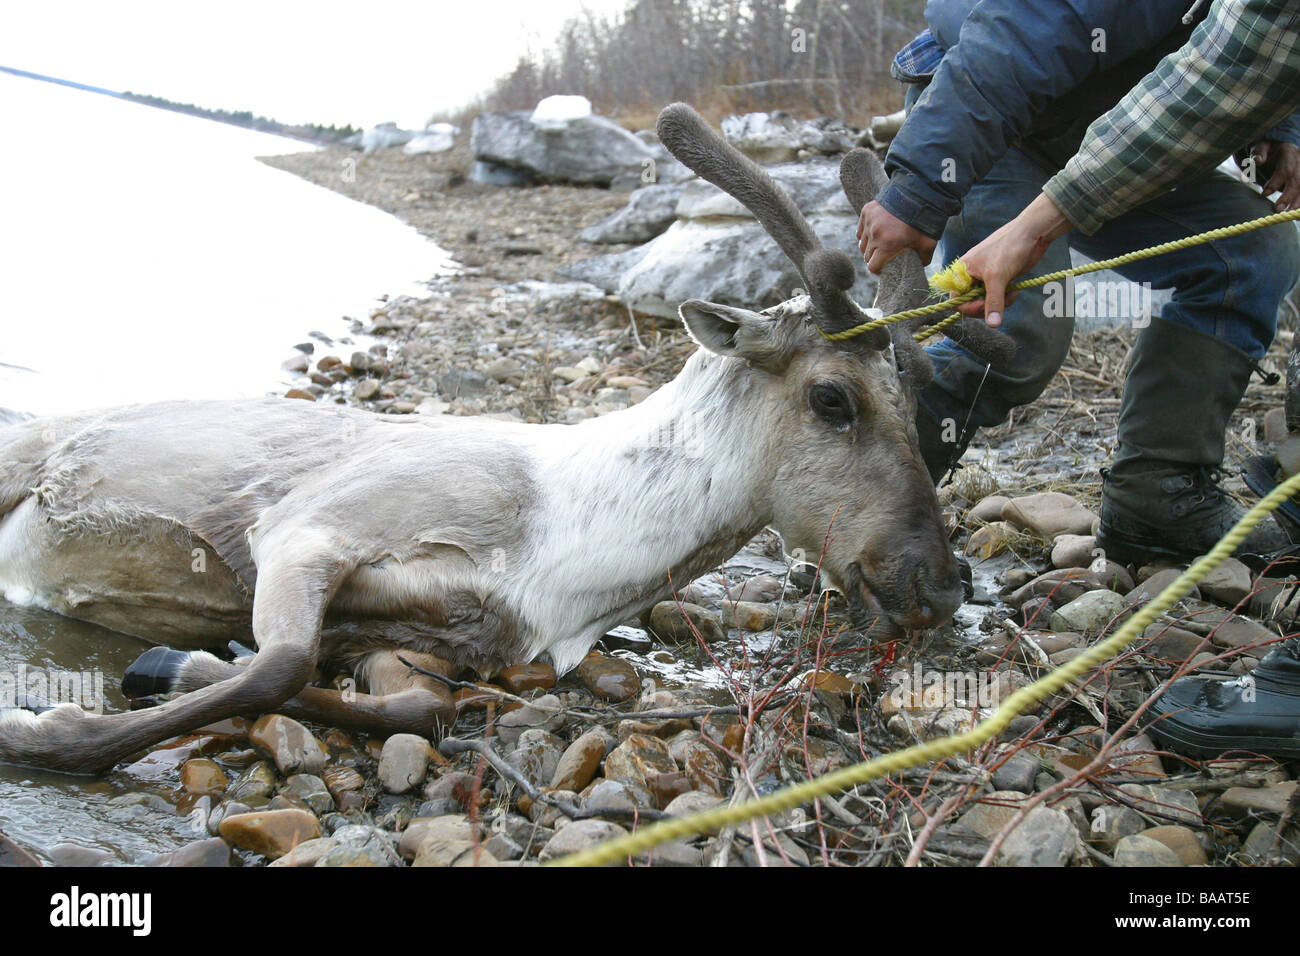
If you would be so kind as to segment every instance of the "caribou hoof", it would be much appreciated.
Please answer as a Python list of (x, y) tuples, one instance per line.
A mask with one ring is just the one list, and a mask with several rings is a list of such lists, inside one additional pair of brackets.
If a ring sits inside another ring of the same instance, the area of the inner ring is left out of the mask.
[(190, 653), (162, 646), (155, 646), (146, 651), (131, 664), (123, 675), (121, 689), (124, 696), (133, 700), (169, 693), (180, 676), (182, 668)]

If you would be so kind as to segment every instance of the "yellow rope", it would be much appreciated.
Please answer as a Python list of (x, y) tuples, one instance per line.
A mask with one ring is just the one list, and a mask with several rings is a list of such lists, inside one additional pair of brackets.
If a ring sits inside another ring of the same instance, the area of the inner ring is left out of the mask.
[(1193, 564), (1109, 638), (1031, 684), (1013, 693), (992, 715), (968, 731), (913, 746), (785, 788), (755, 800), (655, 823), (635, 832), (547, 864), (563, 866), (600, 866), (620, 862), (668, 841), (696, 836), (758, 817), (782, 812), (810, 802), (821, 796), (838, 792), (876, 778), (975, 749), (999, 734), (1020, 712), (1058, 691), (1094, 667), (1118, 654), (1161, 614), (1236, 550), (1255, 525), (1300, 490), (1300, 474), (1289, 478), (1252, 507), (1216, 546)]
[[(1075, 276), (1113, 268), (1137, 261), (1300, 218), (1300, 208), (1277, 213), (1229, 226), (1214, 229), (1181, 239), (1149, 247), (1115, 257), (1015, 282), (1007, 286), (1007, 291), (1020, 290)], [(949, 310), (954, 306), (980, 298), (984, 291), (983, 286), (973, 282), (959, 258), (939, 273), (939, 285), (951, 291), (966, 290), (940, 302), (875, 319), (841, 332), (821, 334), (830, 341), (842, 341), (888, 325)], [(913, 336), (919, 341), (940, 329), (941, 323)]]

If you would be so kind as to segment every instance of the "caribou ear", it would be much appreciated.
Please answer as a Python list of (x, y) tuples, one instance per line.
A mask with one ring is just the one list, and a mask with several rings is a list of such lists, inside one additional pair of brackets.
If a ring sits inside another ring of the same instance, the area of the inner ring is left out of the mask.
[(782, 333), (781, 324), (771, 317), (748, 310), (691, 298), (680, 305), (679, 314), (686, 328), (694, 340), (705, 349), (718, 355), (739, 357), (768, 369), (783, 365), (789, 356), (788, 337)]

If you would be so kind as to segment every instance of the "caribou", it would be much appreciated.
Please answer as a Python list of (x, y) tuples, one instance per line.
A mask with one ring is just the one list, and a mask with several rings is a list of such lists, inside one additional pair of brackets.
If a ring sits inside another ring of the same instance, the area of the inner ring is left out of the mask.
[[(699, 347), (676, 378), (633, 407), (574, 425), (513, 423), (483, 418), (392, 416), (281, 399), (156, 403), (30, 420), (0, 429), (0, 591), (9, 602), (30, 604), (153, 642), (123, 680), (139, 692), (169, 695), (154, 707), (96, 716), (73, 704), (20, 706), (0, 712), (0, 761), (92, 774), (166, 739), (236, 715), (275, 712), (359, 731), (433, 734), (454, 710), (447, 684), (429, 675), (484, 674), (546, 654), (560, 673), (574, 667), (603, 635), (727, 558), (764, 527), (775, 528), (787, 548), (821, 556), (821, 573), (855, 605), (869, 605), (906, 629), (934, 626), (950, 618), (963, 597), (959, 573), (917, 445), (912, 392), (931, 374), (924, 353), (911, 338), (917, 323), (900, 323), (835, 343), (825, 337), (880, 314), (850, 300), (856, 268), (847, 254), (824, 248), (787, 194), (684, 104), (673, 104), (658, 119), (659, 138), (679, 160), (747, 206), (796, 267), (806, 291), (763, 312), (696, 300), (682, 303), (679, 316)], [(909, 252), (885, 269), (875, 307), (893, 312), (927, 295), (921, 262)], [(882, 188), (885, 175), (874, 155), (859, 149), (845, 159), (840, 177), (856, 209)], [(972, 319), (950, 329), (977, 355), (1004, 357), (1007, 341)], [(364, 693), (320, 686), (322, 673), (351, 669)], [(231, 660), (221, 651), (233, 641), (257, 648)]]

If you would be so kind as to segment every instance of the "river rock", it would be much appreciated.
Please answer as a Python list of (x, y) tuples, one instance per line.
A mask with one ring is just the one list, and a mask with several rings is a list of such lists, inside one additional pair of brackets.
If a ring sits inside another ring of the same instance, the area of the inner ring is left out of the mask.
[(506, 761), (524, 776), (535, 787), (547, 786), (554, 777), (560, 757), (560, 749), (562, 741), (553, 734), (543, 729), (533, 728), (524, 731), (520, 736), (515, 749), (505, 756)]
[(1048, 540), (1062, 534), (1089, 535), (1098, 517), (1070, 496), (1059, 492), (1043, 492), (1013, 499), (1003, 507), (1001, 517), (1020, 528), (1033, 532)]
[(429, 838), (422, 843), (411, 865), (415, 867), (494, 867), (499, 865), (499, 861), (490, 853), (482, 843), (476, 844), (469, 841), (447, 840), (436, 838)]
[(318, 838), (321, 834), (320, 825), (316, 817), (307, 811), (287, 809), (281, 810), (244, 813), (225, 817), (220, 824), (220, 836), (234, 846), (252, 851), (272, 859), (282, 856), (295, 846), (306, 841)]
[(229, 788), (228, 795), (231, 800), (243, 802), (265, 802), (273, 794), (276, 783), (275, 771), (264, 761), (257, 761), (246, 769)]
[(1086, 632), (1100, 630), (1113, 622), (1118, 623), (1127, 612), (1128, 603), (1123, 596), (1108, 590), (1096, 590), (1085, 593), (1054, 612), (1051, 617), (1051, 628), (1056, 631)]
[(253, 726), (249, 733), (250, 744), (271, 758), (282, 775), (301, 773), (320, 775), (325, 767), (327, 751), (305, 726), (290, 718), (276, 714), (269, 714), (260, 718)]
[(322, 837), (303, 842), (279, 858), (270, 862), (267, 866), (276, 867), (313, 867), (328, 852), (338, 844), (332, 837)]
[(430, 745), (425, 738), (412, 734), (402, 733), (390, 736), (383, 744), (377, 772), (381, 784), (389, 793), (400, 794), (405, 793), (422, 783), (427, 771), (430, 758)]
[(421, 844), (427, 839), (437, 839), (451, 841), (470, 841), (474, 839), (476, 829), (465, 814), (450, 814), (429, 818), (419, 818), (412, 820), (402, 832), (398, 842), (398, 853), (406, 859), (413, 859), (417, 853)]
[(1238, 615), (1230, 615), (1214, 628), (1210, 636), (1212, 644), (1222, 648), (1257, 647), (1256, 653), (1260, 655), (1266, 654), (1270, 648), (1264, 645), (1277, 639), (1278, 635), (1262, 625), (1246, 617)]
[(1252, 828), (1241, 848), (1241, 856), (1247, 862), (1257, 865), (1286, 865), (1295, 866), (1300, 864), (1300, 844), (1296, 841), (1299, 835), (1293, 825), (1288, 831), (1288, 837), (1277, 841), (1277, 824), (1261, 821)]
[(1182, 867), (1184, 863), (1177, 853), (1163, 843), (1139, 833), (1126, 836), (1119, 840), (1114, 853), (1114, 864), (1119, 867)]
[(1171, 823), (1197, 825), (1203, 822), (1199, 805), (1194, 794), (1187, 790), (1170, 787), (1151, 786), (1146, 784), (1122, 784), (1119, 790), (1133, 800), (1136, 809), (1149, 814), (1158, 815), (1158, 819)]
[(592, 819), (576, 820), (557, 831), (541, 850), (538, 858), (543, 861), (556, 859), (585, 850), (615, 838), (626, 835), (628, 831), (621, 826), (607, 821)]
[(612, 779), (626, 779), (643, 786), (647, 785), (647, 778), (657, 774), (669, 774), (677, 772), (678, 768), (670, 755), (667, 743), (660, 738), (634, 733), (605, 757), (605, 777)]
[(188, 793), (203, 795), (219, 795), (225, 792), (228, 783), (224, 770), (214, 761), (204, 758), (188, 759), (182, 766), (180, 773), (182, 788)]
[(979, 528), (972, 533), (964, 549), (966, 555), (983, 559), (991, 558), (1008, 550), (1017, 535), (1017, 528), (1009, 522), (997, 521)]
[(1163, 825), (1143, 830), (1139, 835), (1160, 843), (1175, 853), (1183, 866), (1199, 866), (1208, 864), (1208, 858), (1194, 831), (1188, 827), (1177, 825)]
[(1208, 573), (1198, 584), (1200, 592), (1209, 599), (1229, 607), (1235, 607), (1248, 596), (1252, 588), (1252, 577), (1249, 568), (1241, 562), (1229, 557)]
[(295, 774), (288, 778), (285, 785), (285, 790), (293, 795), (318, 816), (325, 814), (335, 809), (335, 802), (324, 780), (318, 776), (306, 774)]
[(1011, 499), (1005, 496), (994, 494), (982, 498), (970, 509), (969, 516), (984, 522), (989, 523), (1000, 520), (1002, 509)]
[(963, 812), (957, 822), (990, 841), (1015, 816), (1019, 805), (1027, 798), (1025, 793), (1010, 791), (996, 791), (983, 796), (980, 801)]
[(0, 832), (0, 867), (38, 867), (42, 865), (38, 859), (27, 850), (17, 844), (4, 834)]
[[(1125, 595), (1126, 600), (1131, 604), (1139, 605), (1147, 603), (1157, 596), (1183, 573), (1181, 569), (1175, 568), (1166, 568), (1156, 572), (1138, 584)], [(1183, 599), (1198, 599), (1202, 596), (1199, 588), (1193, 586)]]
[(605, 755), (605, 738), (603, 733), (593, 730), (583, 734), (566, 748), (555, 769), (550, 785), (554, 789), (581, 791), (595, 776)]
[(147, 865), (157, 867), (229, 867), (231, 862), (231, 848), (222, 838), (214, 838), (196, 841), (168, 853), (152, 858)]
[(1088, 842), (1097, 844), (1107, 851), (1111, 851), (1122, 838), (1147, 830), (1147, 823), (1140, 813), (1126, 806), (1103, 805), (1098, 807), (1093, 811), (1090, 828), (1086, 836)]
[(496, 678), (509, 692), (519, 695), (535, 689), (548, 689), (555, 686), (557, 678), (554, 668), (544, 661), (536, 661), (531, 663), (512, 665), (501, 670)]
[(725, 638), (726, 634), (719, 616), (706, 608), (691, 604), (664, 600), (653, 607), (650, 614), (649, 627), (660, 640), (667, 643), (694, 643), (697, 634), (706, 643), (714, 643)]
[(725, 626), (735, 627), (752, 632), (763, 632), (769, 630), (776, 624), (778, 617), (778, 608), (776, 604), (770, 604), (745, 601), (724, 601), (722, 605), (722, 621)]
[(1019, 587), (1006, 597), (1007, 603), (1014, 607), (1018, 608), (1031, 598), (1049, 596), (1057, 606), (1063, 606), (1083, 594), (1094, 590), (1105, 589), (1105, 585), (1091, 571), (1084, 569), (1057, 569), (1039, 576)]
[(723, 802), (723, 798), (713, 794), (697, 790), (684, 793), (676, 797), (665, 806), (664, 812), (674, 816), (684, 816), (714, 808)]
[(1298, 784), (1294, 781), (1288, 781), (1260, 788), (1234, 787), (1224, 791), (1219, 805), (1227, 813), (1238, 819), (1256, 819), (1263, 816), (1278, 816), (1283, 812)]
[(476, 160), (523, 171), (536, 181), (608, 186), (621, 173), (639, 174), (645, 169), (652, 169), (657, 155), (646, 144), (614, 122), (597, 115), (575, 116), (561, 122), (543, 125), (533, 122), (533, 112), (484, 112), (474, 119), (471, 132), (471, 147)]
[(1056, 568), (1088, 567), (1094, 559), (1093, 551), (1096, 547), (1096, 537), (1091, 535), (1062, 534), (1054, 538), (1051, 556), (1052, 565)]
[(502, 715), (497, 721), (497, 733), (503, 742), (512, 746), (517, 742), (523, 731), (535, 727), (555, 733), (563, 724), (565, 719), (560, 699), (551, 693), (539, 697), (525, 705)]
[(1019, 753), (1007, 758), (993, 773), (990, 781), (995, 789), (1001, 791), (1012, 791), (1025, 794), (1033, 792), (1035, 777), (1042, 768), (1041, 761), (1027, 754)]
[(575, 674), (585, 687), (598, 697), (604, 700), (617, 703), (633, 698), (640, 692), (640, 679), (630, 663), (620, 658), (610, 657), (591, 651), (578, 666)]
[(1008, 836), (997, 853), (997, 864), (1003, 866), (1064, 867), (1075, 861), (1083, 853), (1078, 833), (1067, 814), (1059, 810), (1040, 805), (1031, 810), (1025, 818)]

